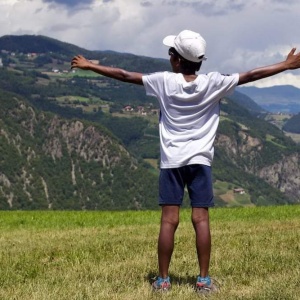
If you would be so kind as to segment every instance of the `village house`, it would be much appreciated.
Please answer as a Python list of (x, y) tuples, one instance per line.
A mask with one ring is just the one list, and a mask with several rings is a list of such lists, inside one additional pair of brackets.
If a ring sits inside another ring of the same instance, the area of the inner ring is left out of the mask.
[(137, 107), (137, 111), (139, 114), (143, 114), (144, 110), (144, 107), (143, 106), (139, 106)]
[(30, 58), (35, 58), (39, 55), (36, 53), (27, 53), (27, 57)]
[(90, 60), (91, 63), (95, 64), (99, 64), (99, 60)]
[(245, 190), (242, 188), (234, 188), (233, 192), (236, 193), (241, 194), (245, 194)]
[(133, 109), (129, 104), (127, 107), (126, 105), (123, 109), (123, 111), (129, 112), (134, 110)]
[(159, 115), (160, 109), (151, 109), (151, 113), (154, 115)]

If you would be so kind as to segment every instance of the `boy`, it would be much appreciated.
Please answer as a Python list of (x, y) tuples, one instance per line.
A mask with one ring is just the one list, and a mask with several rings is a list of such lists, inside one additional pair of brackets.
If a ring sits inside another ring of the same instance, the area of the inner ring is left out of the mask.
[(185, 186), (187, 186), (192, 208), (192, 222), (196, 236), (196, 247), (200, 272), (196, 282), (196, 288), (200, 293), (216, 291), (216, 287), (209, 276), (209, 268), (211, 248), (211, 240), (209, 224), (209, 207), (214, 206), (211, 173), (211, 167), (214, 151), (213, 145), (219, 121), (219, 104), (221, 99), (233, 92), (236, 86), (271, 76), (287, 70), (300, 68), (300, 53), (295, 54), (296, 48), (292, 49), (288, 55), (286, 60), (270, 66), (259, 68), (243, 73), (225, 76), (217, 72), (212, 72), (207, 74), (195, 75), (205, 58), (206, 43), (200, 34), (189, 30), (184, 30), (176, 36), (167, 36), (162, 42), (169, 47), (170, 62), (173, 72), (160, 72), (148, 75), (100, 65), (95, 65), (80, 55), (73, 58), (71, 67), (89, 70), (114, 79), (135, 84), (144, 85), (147, 95), (154, 96), (158, 99), (161, 111), (159, 124), (161, 156), (159, 186), (159, 204), (162, 209), (160, 231), (158, 241), (158, 252), (159, 276), (152, 286), (156, 290), (168, 290), (171, 286), (168, 272), (174, 245), (174, 237), (179, 221), (179, 209), (182, 202)]

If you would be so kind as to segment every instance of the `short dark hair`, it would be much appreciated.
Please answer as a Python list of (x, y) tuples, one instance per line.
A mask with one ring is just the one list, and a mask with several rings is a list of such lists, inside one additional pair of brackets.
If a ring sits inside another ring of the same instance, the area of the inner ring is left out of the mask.
[(180, 55), (174, 47), (171, 47), (169, 50), (169, 55), (173, 55), (180, 58), (180, 64), (183, 70), (187, 71), (191, 71), (194, 72), (199, 71), (200, 68), (202, 64), (202, 61), (198, 62), (193, 62), (186, 59), (184, 57)]

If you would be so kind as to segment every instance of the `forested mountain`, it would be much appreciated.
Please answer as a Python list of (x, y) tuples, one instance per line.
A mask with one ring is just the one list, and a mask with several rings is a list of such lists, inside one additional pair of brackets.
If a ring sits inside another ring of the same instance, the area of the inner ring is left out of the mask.
[[(70, 59), (78, 52), (95, 61), (99, 60), (103, 63), (146, 72), (169, 70), (169, 61), (109, 51), (89, 51), (42, 36), (0, 37), (0, 57), (4, 65), (0, 69), (0, 209), (142, 209), (157, 208), (157, 190), (159, 150), (158, 125), (158, 105), (155, 99), (147, 97), (142, 87), (122, 83), (81, 70), (70, 71)], [(299, 202), (300, 164), (300, 148), (280, 130), (262, 119), (265, 111), (246, 95), (236, 92), (229, 98), (222, 101), (221, 121), (217, 138), (213, 172), (217, 205), (267, 205)], [(245, 191), (243, 196), (234, 191)]]
[[(272, 198), (275, 203), (281, 203), (281, 197), (265, 186), (266, 182), (289, 198), (293, 202), (299, 202), (300, 196), (299, 186), (300, 182), (300, 148), (291, 139), (286, 137), (283, 132), (273, 125), (259, 118), (253, 118), (252, 114), (248, 111), (227, 99), (221, 104), (222, 115), (216, 142), (216, 152), (215, 165), (219, 166), (216, 170), (216, 176), (225, 181), (232, 180), (230, 181), (244, 182), (240, 185), (247, 186), (249, 181), (251, 184), (248, 189), (256, 196), (252, 198), (252, 202), (267, 204)], [(251, 175), (251, 179), (244, 177)]]
[(100, 125), (80, 120), (67, 120), (55, 115), (35, 109), (16, 95), (0, 91), (0, 154), (0, 209), (137, 209), (156, 208), (157, 176), (153, 175), (143, 164), (139, 163), (109, 131)]

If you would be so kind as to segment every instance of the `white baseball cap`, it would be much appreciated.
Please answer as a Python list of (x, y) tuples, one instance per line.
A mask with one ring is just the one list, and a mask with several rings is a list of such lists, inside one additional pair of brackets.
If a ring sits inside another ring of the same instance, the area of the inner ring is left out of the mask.
[(182, 30), (177, 36), (173, 35), (166, 36), (163, 40), (163, 44), (169, 47), (174, 47), (177, 52), (184, 58), (189, 61), (194, 62), (200, 62), (207, 59), (204, 55), (205, 55), (206, 46), (206, 42), (202, 36), (198, 33), (188, 30)]

